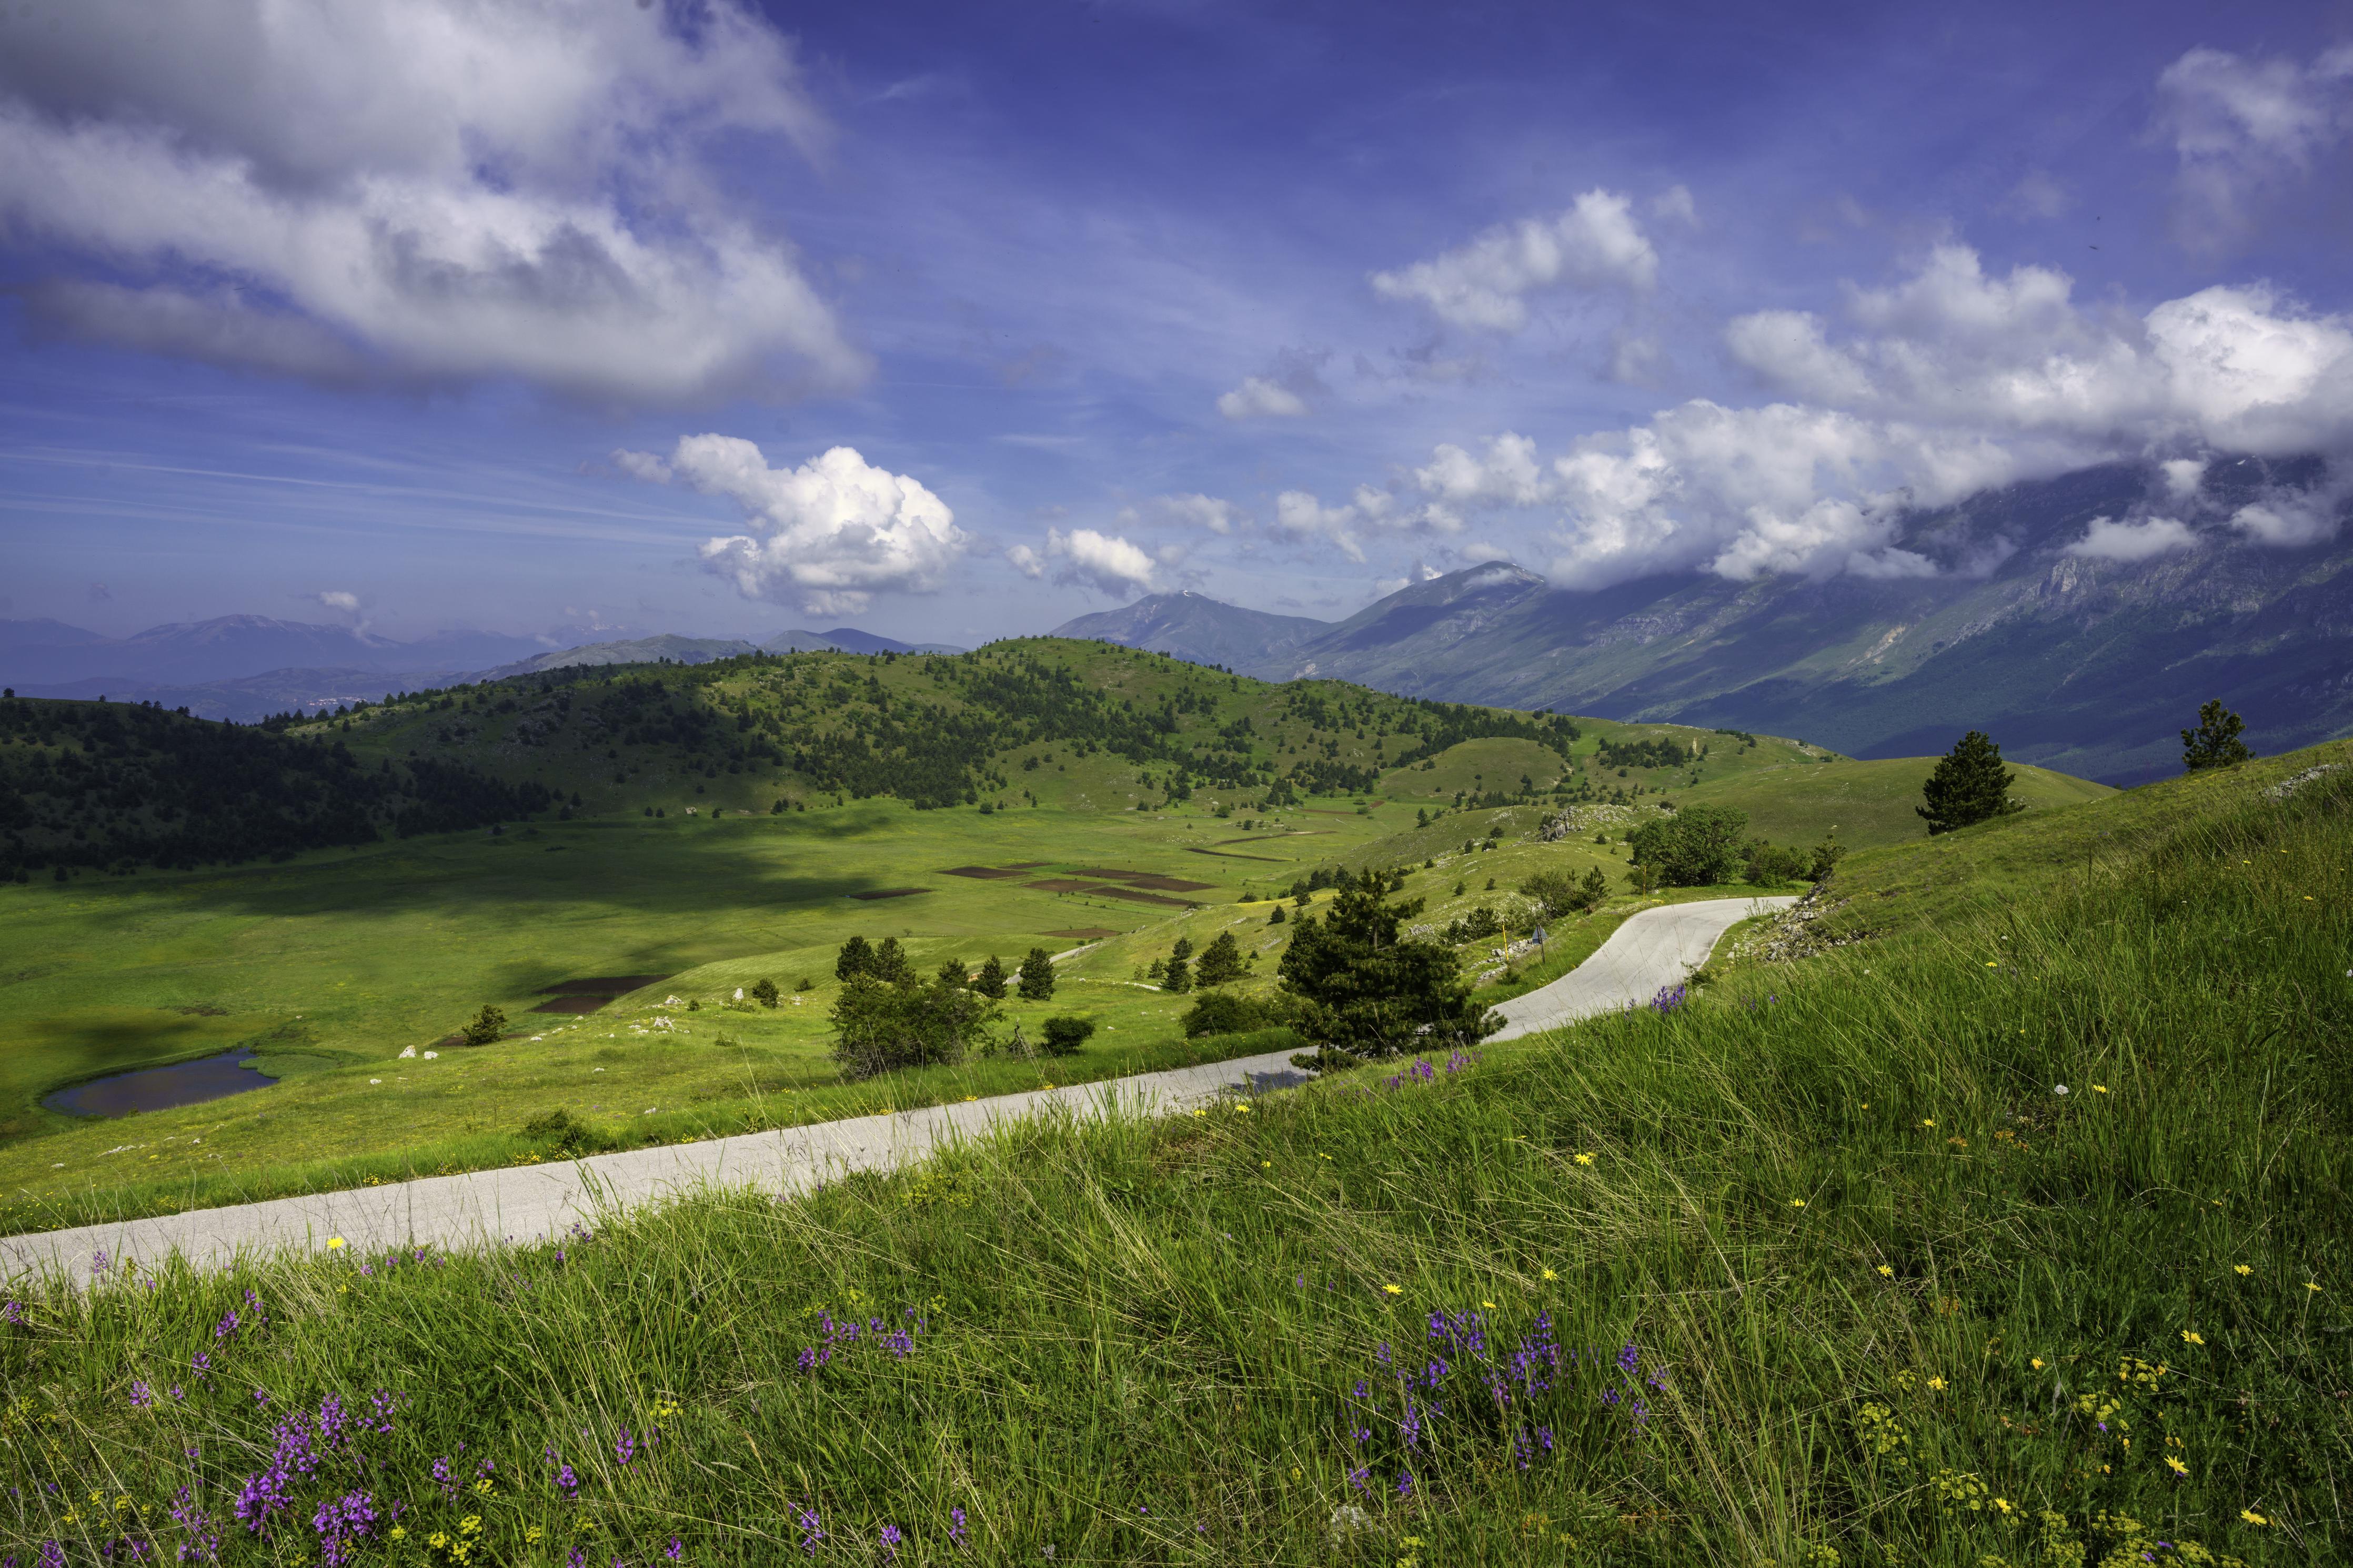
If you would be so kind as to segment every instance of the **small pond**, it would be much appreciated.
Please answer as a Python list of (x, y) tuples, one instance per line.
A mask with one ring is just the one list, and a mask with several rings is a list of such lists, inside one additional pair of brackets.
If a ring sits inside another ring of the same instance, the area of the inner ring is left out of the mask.
[(126, 1072), (78, 1084), (46, 1095), (41, 1102), (52, 1110), (85, 1117), (119, 1117), (136, 1112), (172, 1109), (215, 1100), (269, 1086), (278, 1081), (245, 1065), (258, 1054), (242, 1047), (218, 1055), (169, 1066)]

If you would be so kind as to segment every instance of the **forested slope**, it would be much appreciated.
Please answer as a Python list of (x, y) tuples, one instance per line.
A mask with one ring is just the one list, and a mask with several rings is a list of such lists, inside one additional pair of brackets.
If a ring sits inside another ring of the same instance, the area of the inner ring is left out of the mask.
[(428, 756), (364, 763), (343, 743), (206, 721), (151, 706), (0, 699), (0, 877), (24, 881), (39, 869), (62, 879), (75, 868), (177, 868), (290, 856), (303, 850), (374, 842), (388, 833), (403, 837), (511, 821), (547, 808), (554, 797), (540, 784), (497, 779), (459, 763)]

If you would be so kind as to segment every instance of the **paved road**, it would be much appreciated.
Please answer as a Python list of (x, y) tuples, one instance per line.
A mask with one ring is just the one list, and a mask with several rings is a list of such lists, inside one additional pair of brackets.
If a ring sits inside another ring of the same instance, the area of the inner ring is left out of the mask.
[(324, 1250), (339, 1236), (359, 1255), (417, 1244), (459, 1249), (488, 1241), (532, 1242), (555, 1238), (575, 1223), (596, 1225), (602, 1210), (717, 1185), (790, 1194), (855, 1171), (887, 1168), (920, 1159), (944, 1142), (1058, 1107), (1079, 1118), (1102, 1115), (1108, 1098), (1161, 1113), (1183, 1110), (1237, 1089), (1281, 1087), (1305, 1081), (1284, 1052), (1101, 1082), (540, 1165), (507, 1168), (0, 1239), (0, 1280), (57, 1269), (83, 1280), (98, 1254), (155, 1264), (175, 1250), (197, 1267), (221, 1267), (240, 1253), (269, 1249)]
[[(0, 1279), (58, 1269), (84, 1279), (98, 1254), (156, 1264), (174, 1250), (198, 1267), (219, 1267), (241, 1253), (274, 1249), (321, 1251), (338, 1236), (362, 1256), (415, 1243), (456, 1249), (492, 1241), (536, 1242), (559, 1237), (575, 1223), (594, 1225), (610, 1208), (719, 1185), (790, 1194), (854, 1171), (889, 1168), (922, 1158), (941, 1144), (1058, 1107), (1080, 1118), (1101, 1115), (1109, 1098), (1160, 1113), (1185, 1110), (1233, 1090), (1302, 1082), (1285, 1052), (1120, 1079), (549, 1164), (501, 1169), (0, 1239)], [(1659, 908), (1633, 916), (1571, 974), (1500, 1006), (1510, 1025), (1494, 1038), (1507, 1039), (1651, 997), (1705, 957), (1725, 929), (1749, 914), (1795, 901), (1782, 899), (1715, 900)]]
[(1662, 988), (1678, 983), (1690, 967), (1704, 962), (1725, 931), (1745, 918), (1793, 905), (1798, 899), (1787, 896), (1704, 900), (1654, 908), (1630, 917), (1592, 956), (1558, 980), (1498, 1005), (1507, 1026), (1491, 1039), (1508, 1040), (1653, 998)]

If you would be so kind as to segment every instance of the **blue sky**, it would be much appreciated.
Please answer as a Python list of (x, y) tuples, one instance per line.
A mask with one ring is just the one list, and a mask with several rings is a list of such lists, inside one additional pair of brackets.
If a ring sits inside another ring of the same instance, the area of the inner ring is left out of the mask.
[(393, 637), (463, 626), (577, 638), (601, 628), (727, 634), (849, 623), (912, 639), (976, 643), (1167, 587), (1333, 618), (1418, 575), (1506, 556), (1574, 587), (1662, 572), (1927, 573), (1888, 537), (1900, 508), (2095, 460), (2170, 463), (2171, 502), (2086, 536), (2084, 552), (2134, 560), (2221, 536), (2303, 545), (2336, 528), (2337, 492), (2203, 511), (2196, 466), (2220, 450), (2353, 452), (2353, 6), (1621, 7), (1065, 4), (784, 7), (365, 0), (305, 23), (252, 0), (196, 0), (158, 15), (134, 0), (33, 0), (0, 13), (0, 616), (50, 616), (110, 632), (235, 612), (364, 623)]

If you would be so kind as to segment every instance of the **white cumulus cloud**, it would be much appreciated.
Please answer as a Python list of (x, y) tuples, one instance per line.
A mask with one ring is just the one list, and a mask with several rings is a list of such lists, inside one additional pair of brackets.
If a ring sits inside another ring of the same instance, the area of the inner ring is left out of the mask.
[(2285, 58), (2257, 59), (2210, 47), (2192, 47), (2163, 72), (2157, 84), (2159, 130), (2171, 139), (2179, 160), (2177, 231), (2189, 248), (2207, 251), (2242, 237), (2255, 226), (2266, 204), (2313, 173), (2317, 163), (2353, 134), (2353, 46), (2339, 46), (2306, 64)]
[(35, 325), (138, 349), (329, 381), (438, 385), (512, 378), (595, 401), (671, 403), (860, 380), (867, 368), (786, 244), (739, 217), (700, 162), (701, 145), (713, 134), (777, 136), (813, 151), (826, 136), (785, 37), (736, 0), (713, 0), (682, 30), (670, 7), (554, 0), (497, 6), (467, 0), (355, 0), (328, 7), (249, 0), (84, 0), (71, 6), (0, 7), (0, 214), (14, 241), (115, 276), (37, 279), (23, 291)]
[(1217, 400), (1217, 408), (1225, 418), (1237, 421), (1262, 417), (1301, 417), (1310, 413), (1309, 404), (1298, 393), (1262, 376), (1249, 376), (1237, 387), (1223, 394)]
[(317, 596), (318, 602), (324, 607), (347, 614), (356, 615), (361, 607), (358, 596), (350, 591), (322, 591)]
[(1649, 290), (1656, 283), (1658, 255), (1632, 216), (1630, 197), (1598, 188), (1579, 195), (1568, 208), (1551, 218), (1528, 218), (1488, 230), (1460, 247), (1395, 271), (1373, 273), (1369, 282), (1377, 293), (1390, 300), (1420, 302), (1451, 325), (1512, 332), (1528, 322), (1528, 295), (1551, 289)]
[(2083, 539), (2066, 547), (2063, 553), (2081, 558), (2133, 563), (2196, 546), (2195, 532), (2179, 520), (2154, 516), (2133, 522), (2102, 517), (2092, 520)]
[(757, 444), (739, 437), (705, 434), (681, 437), (666, 463), (647, 454), (616, 453), (617, 464), (642, 478), (671, 477), (704, 493), (730, 498), (742, 509), (751, 533), (709, 539), (699, 551), (708, 569), (731, 580), (744, 597), (797, 604), (811, 614), (849, 614), (863, 609), (875, 593), (936, 591), (970, 542), (946, 504), (917, 480), (869, 465), (856, 449), (838, 446), (795, 468), (772, 468)]
[(1196, 492), (1157, 496), (1122, 510), (1115, 521), (1127, 527), (1153, 523), (1200, 530), (1218, 535), (1229, 535), (1245, 521), (1231, 501)]
[(1124, 597), (1132, 593), (1149, 592), (1155, 584), (1155, 562), (1145, 550), (1123, 537), (1108, 535), (1093, 529), (1077, 528), (1066, 532), (1050, 529), (1047, 553), (1064, 563), (1057, 573), (1058, 580), (1097, 590), (1112, 597)]

